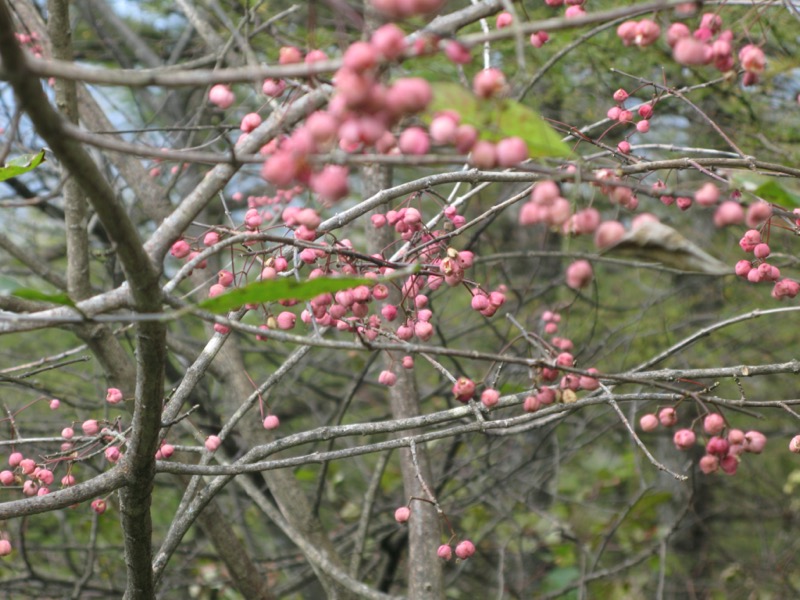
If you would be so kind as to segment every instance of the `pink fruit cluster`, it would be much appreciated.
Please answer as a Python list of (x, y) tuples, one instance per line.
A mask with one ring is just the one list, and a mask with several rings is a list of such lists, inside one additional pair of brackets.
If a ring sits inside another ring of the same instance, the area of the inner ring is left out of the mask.
[(771, 294), (774, 299), (793, 298), (800, 292), (800, 283), (790, 279), (781, 279), (780, 270), (766, 261), (771, 252), (769, 245), (762, 240), (761, 233), (756, 229), (749, 229), (740, 239), (739, 244), (744, 252), (753, 254), (754, 260), (741, 260), (737, 262), (734, 268), (736, 275), (752, 283), (770, 282), (774, 283)]
[(657, 41), (661, 33), (661, 29), (659, 25), (653, 21), (645, 18), (638, 21), (626, 21), (617, 27), (617, 34), (620, 38), (625, 46), (635, 45), (641, 47), (649, 46)]
[[(652, 104), (648, 103), (639, 106), (636, 113), (640, 119), (634, 123), (635, 117), (633, 111), (626, 109), (625, 104), (629, 97), (629, 95), (626, 90), (620, 88), (613, 94), (613, 98), (616, 104), (607, 111), (607, 117), (612, 120), (624, 126), (630, 124), (635, 126), (636, 132), (643, 134), (650, 132), (650, 120), (654, 113)], [(617, 150), (623, 154), (630, 154), (632, 148), (627, 138), (618, 143)]]
[[(473, 543), (469, 540), (463, 540), (456, 545), (455, 550), (455, 554), (458, 559), (466, 560), (475, 554), (476, 549)], [(437, 556), (445, 561), (449, 561), (453, 555), (453, 550), (450, 544), (441, 544), (437, 550)]]
[[(703, 419), (703, 433), (707, 436), (706, 453), (699, 461), (699, 468), (706, 475), (720, 470), (730, 475), (736, 474), (743, 453), (760, 454), (766, 445), (766, 437), (760, 432), (753, 430), (746, 433), (738, 429), (729, 428), (723, 416), (718, 413), (709, 413)], [(668, 428), (677, 425), (678, 416), (674, 407), (661, 408), (658, 414), (646, 414), (640, 418), (640, 428), (646, 432), (653, 431), (660, 425)], [(697, 436), (691, 428), (681, 428), (674, 433), (673, 442), (678, 450), (687, 451), (697, 443)], [(727, 428), (727, 434), (723, 435)]]

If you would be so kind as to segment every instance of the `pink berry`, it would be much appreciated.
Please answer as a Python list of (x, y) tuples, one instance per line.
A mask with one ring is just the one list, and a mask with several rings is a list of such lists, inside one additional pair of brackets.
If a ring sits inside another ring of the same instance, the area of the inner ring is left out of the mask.
[(98, 514), (103, 514), (107, 508), (107, 504), (105, 500), (101, 499), (96, 499), (91, 502), (91, 507), (94, 512)]
[(713, 58), (713, 52), (710, 46), (702, 41), (692, 37), (683, 37), (677, 40), (673, 48), (673, 59), (677, 62), (684, 65), (701, 65), (708, 64)]
[(191, 248), (189, 244), (184, 240), (178, 240), (172, 244), (170, 252), (175, 258), (184, 258), (188, 256), (191, 252)]
[(702, 206), (711, 206), (717, 203), (719, 196), (719, 190), (716, 185), (710, 182), (706, 182), (700, 189), (695, 192), (694, 198), (696, 202)]
[(285, 46), (280, 48), (279, 53), (279, 64), (291, 64), (301, 62), (302, 58), (301, 52), (298, 48), (291, 46)]
[(673, 441), (677, 449), (682, 450), (687, 450), (696, 443), (696, 437), (694, 432), (689, 429), (681, 429), (676, 431), (673, 437)]
[(97, 434), (100, 430), (98, 422), (92, 419), (84, 422), (81, 427), (83, 431), (86, 436), (92, 436)]
[(410, 517), (411, 513), (410, 509), (404, 506), (396, 509), (394, 516), (395, 520), (399, 523), (404, 523), (408, 521)]
[(23, 484), (23, 491), (22, 489), (24, 495), (29, 497), (37, 495), (39, 487), (33, 480), (26, 480)]
[(76, 480), (74, 476), (70, 474), (69, 474), (62, 477), (61, 482), (62, 486), (67, 487), (71, 486), (75, 484)]
[(262, 92), (267, 96), (275, 98), (279, 97), (285, 91), (286, 87), (286, 82), (282, 80), (270, 79), (266, 79), (263, 83), (262, 88)]
[(619, 242), (625, 234), (625, 227), (618, 221), (603, 221), (597, 228), (595, 232), (594, 241), (595, 246), (599, 249), (605, 249)]
[(273, 430), (280, 426), (280, 421), (276, 415), (268, 415), (263, 422), (263, 427), (268, 430)]
[(767, 220), (772, 216), (772, 207), (769, 203), (762, 201), (758, 201), (748, 207), (745, 219), (746, 225), (751, 228), (755, 228), (762, 223)]
[(700, 469), (703, 473), (707, 475), (712, 473), (718, 470), (719, 466), (719, 457), (710, 455), (705, 455), (700, 459), (699, 464)]
[(205, 441), (205, 445), (206, 449), (210, 452), (214, 452), (221, 446), (221, 441), (219, 437), (215, 435), (209, 435)]
[(520, 137), (505, 138), (499, 141), (496, 146), (496, 153), (498, 165), (503, 168), (512, 167), (527, 159), (529, 154), (527, 144)]
[(12, 551), (12, 547), (10, 542), (5, 539), (0, 539), (0, 556), (5, 556), (9, 555)]
[(713, 436), (717, 435), (725, 428), (725, 422), (723, 417), (718, 413), (711, 413), (705, 417), (703, 426), (706, 433)]
[(566, 282), (568, 287), (577, 290), (582, 289), (589, 285), (593, 278), (593, 271), (590, 263), (585, 260), (579, 260), (572, 263), (568, 268), (566, 274)]
[(379, 27), (372, 35), (370, 42), (373, 47), (387, 60), (393, 60), (402, 55), (406, 48), (405, 34), (396, 24), (390, 23)]
[(324, 204), (332, 204), (337, 202), (346, 196), (349, 192), (348, 181), (348, 168), (340, 165), (326, 165), (322, 170), (311, 175), (310, 184), (310, 188), (317, 194), (320, 201)]
[(389, 370), (383, 370), (379, 375), (378, 382), (382, 385), (389, 387), (395, 386), (397, 380), (397, 376), (393, 372)]
[(484, 140), (480, 140), (473, 145), (470, 155), (470, 163), (474, 166), (480, 169), (492, 169), (497, 163), (497, 146), (491, 142)]
[(350, 45), (345, 52), (343, 58), (343, 66), (354, 71), (363, 71), (372, 68), (376, 63), (376, 58), (374, 48), (369, 43), (357, 41)]
[(398, 147), (403, 154), (414, 155), (424, 155), (430, 150), (430, 142), (427, 133), (421, 127), (409, 127), (402, 132), (398, 141)]
[(13, 472), (8, 470), (3, 470), (5, 471), (0, 472), (0, 484), (7, 486), (13, 485), (15, 482), (15, 477)]
[(501, 29), (507, 27), (512, 24), (513, 20), (513, 16), (509, 13), (504, 11), (499, 13), (496, 17), (496, 25), (497, 29)]
[(472, 57), (469, 48), (455, 40), (450, 40), (445, 43), (445, 54), (450, 61), (456, 64), (463, 65), (471, 63)]
[(254, 130), (260, 125), (262, 121), (261, 116), (257, 113), (247, 113), (242, 119), (240, 126), (240, 130), (245, 133), (249, 133)]
[(737, 457), (733, 455), (728, 455), (720, 460), (720, 467), (722, 471), (729, 475), (734, 475), (738, 469), (739, 461)]
[(108, 388), (107, 392), (106, 401), (110, 404), (114, 405), (119, 403), (123, 401), (123, 394), (119, 389), (115, 388)]
[(225, 85), (221, 84), (217, 84), (210, 89), (208, 97), (210, 102), (223, 109), (229, 108), (235, 102), (235, 97), (232, 91)]
[(114, 446), (111, 446), (105, 449), (105, 456), (108, 461), (114, 463), (118, 462), (119, 458), (120, 458), (121, 454), (118, 448)]
[(748, 73), (755, 74), (760, 74), (765, 70), (766, 60), (763, 50), (752, 44), (749, 44), (742, 48), (739, 53), (739, 60), (742, 66)]
[(718, 436), (714, 436), (706, 443), (706, 450), (707, 454), (719, 456), (720, 458), (724, 458), (727, 455), (730, 448), (730, 443), (725, 439)]
[(445, 561), (449, 561), (452, 557), (452, 547), (446, 544), (441, 544), (437, 550), (437, 556)]
[(157, 458), (165, 460), (170, 458), (174, 452), (174, 447), (170, 444), (166, 443), (161, 446), (156, 455)]
[(620, 88), (613, 94), (613, 98), (616, 102), (620, 104), (624, 102), (628, 99), (629, 95), (625, 90)]
[(715, 212), (713, 220), (716, 227), (722, 227), (741, 224), (744, 220), (745, 216), (744, 211), (740, 204), (734, 201), (729, 200), (721, 203)]
[(749, 431), (745, 434), (744, 445), (744, 450), (751, 453), (760, 454), (763, 450), (767, 441), (765, 436), (761, 432), (755, 431)]
[(473, 89), (476, 95), (484, 99), (499, 95), (504, 92), (507, 87), (505, 76), (499, 69), (493, 68), (489, 68), (480, 71), (476, 74), (473, 80)]
[(452, 391), (456, 399), (464, 403), (468, 402), (472, 397), (475, 391), (475, 385), (473, 381), (465, 377), (459, 377), (453, 386)]
[(455, 551), (456, 556), (460, 559), (465, 560), (469, 558), (474, 555), (475, 551), (475, 547), (473, 543), (468, 540), (464, 540), (457, 545)]
[(287, 311), (282, 311), (276, 319), (278, 328), (282, 330), (289, 330), (295, 327), (296, 320), (296, 316), (294, 313)]
[(60, 401), (57, 399), (51, 399), (49, 405), (50, 409), (53, 410), (57, 410), (60, 406)]
[(658, 416), (659, 421), (663, 426), (668, 427), (674, 426), (677, 422), (677, 414), (674, 408), (668, 407), (660, 410)]
[(36, 468), (36, 464), (34, 460), (30, 459), (23, 459), (19, 465), (20, 468), (24, 474), (29, 475), (34, 472)]
[(636, 125), (636, 128), (639, 133), (645, 133), (649, 132), (650, 128), (650, 122), (646, 120), (641, 120), (643, 121), (639, 121)]
[(749, 229), (751, 230), (746, 231), (742, 238), (740, 239), (739, 244), (743, 251), (748, 252), (753, 252), (755, 248), (761, 241), (761, 235), (759, 231), (754, 229)]
[(490, 408), (498, 404), (500, 395), (498, 391), (494, 389), (487, 389), (482, 392), (481, 396), (481, 400), (482, 404), (488, 408)]
[(757, 258), (765, 258), (770, 255), (770, 248), (768, 244), (764, 243), (760, 243), (755, 246), (753, 250), (754, 256)]

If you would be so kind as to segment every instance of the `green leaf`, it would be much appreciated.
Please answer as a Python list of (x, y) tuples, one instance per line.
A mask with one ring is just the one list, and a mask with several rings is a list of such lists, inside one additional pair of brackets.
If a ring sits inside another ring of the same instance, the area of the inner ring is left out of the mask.
[(4, 166), (0, 167), (0, 182), (23, 174), (30, 171), (35, 168), (45, 160), (45, 150), (41, 150), (39, 153), (35, 154), (22, 155), (8, 161)]
[(18, 288), (11, 292), (12, 296), (18, 297), (23, 299), (41, 301), (59, 305), (69, 306), (74, 308), (75, 306), (74, 302), (70, 299), (68, 295), (64, 293), (48, 294), (32, 288)]
[(490, 100), (482, 101), (456, 83), (432, 83), (433, 93), (433, 100), (423, 117), (429, 124), (435, 113), (445, 110), (455, 110), (460, 114), (461, 122), (475, 126), (480, 131), (480, 138), (495, 142), (507, 137), (516, 136), (521, 138), (527, 143), (530, 158), (553, 157), (571, 157), (572, 153), (568, 145), (561, 141), (562, 136), (551, 127), (536, 111), (512, 99)]
[(256, 304), (290, 299), (299, 300), (308, 300), (325, 293), (332, 293), (362, 285), (374, 285), (377, 280), (364, 278), (319, 277), (312, 280), (300, 282), (290, 279), (285, 279), (254, 282), (241, 288), (237, 288), (219, 296), (205, 300), (199, 304), (199, 308), (220, 314), (233, 310), (246, 304)]
[(786, 207), (800, 207), (800, 196), (790, 192), (773, 179), (762, 184), (755, 189), (753, 193), (758, 196), (769, 202), (782, 205)]

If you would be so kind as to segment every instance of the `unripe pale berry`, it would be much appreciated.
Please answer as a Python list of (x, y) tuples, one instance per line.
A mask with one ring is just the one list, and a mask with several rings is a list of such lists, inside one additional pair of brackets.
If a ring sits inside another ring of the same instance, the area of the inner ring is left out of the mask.
[(474, 555), (475, 551), (475, 547), (473, 543), (468, 540), (464, 540), (457, 545), (455, 551), (456, 556), (460, 559), (465, 560), (469, 558)]
[(411, 513), (410, 509), (405, 506), (396, 509), (394, 516), (395, 520), (399, 523), (404, 523), (408, 521), (410, 517)]
[(263, 422), (263, 427), (268, 430), (276, 429), (280, 425), (280, 421), (276, 415), (268, 415)]

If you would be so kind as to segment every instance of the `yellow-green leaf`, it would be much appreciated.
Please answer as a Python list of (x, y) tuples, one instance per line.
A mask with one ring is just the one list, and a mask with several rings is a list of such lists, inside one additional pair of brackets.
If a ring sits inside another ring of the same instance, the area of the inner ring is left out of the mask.
[(39, 153), (35, 154), (22, 155), (10, 160), (4, 165), (0, 167), (0, 182), (23, 174), (30, 171), (35, 168), (45, 160), (45, 150), (41, 150)]

